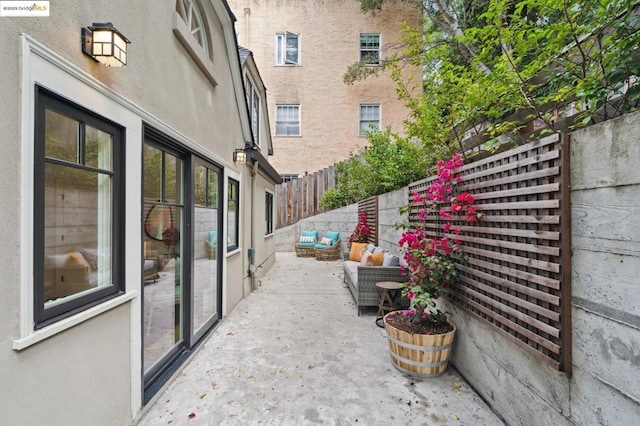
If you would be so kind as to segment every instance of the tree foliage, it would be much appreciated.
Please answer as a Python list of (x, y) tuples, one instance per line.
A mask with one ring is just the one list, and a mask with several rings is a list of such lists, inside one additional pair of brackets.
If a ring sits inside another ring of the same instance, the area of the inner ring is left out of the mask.
[(346, 205), (371, 196), (382, 194), (406, 185), (425, 176), (429, 163), (429, 157), (425, 155), (423, 148), (420, 144), (399, 136), (387, 128), (386, 131), (369, 133), (369, 145), (356, 154), (352, 153), (346, 161), (336, 164), (337, 188), (326, 191), (321, 200), (321, 207), (330, 209)]
[[(395, 53), (384, 58), (381, 67), (375, 68), (354, 64), (345, 73), (344, 82), (352, 85), (376, 72), (387, 71), (396, 84), (397, 95), (409, 110), (404, 130), (408, 140), (420, 140), (415, 150), (421, 156), (404, 162), (392, 155), (384, 162), (374, 155), (363, 155), (364, 162), (357, 163), (354, 156), (338, 168), (338, 188), (326, 195), (338, 206), (392, 189), (405, 184), (387, 177), (393, 174), (422, 177), (438, 158), (448, 157), (455, 151), (465, 151), (464, 142), (470, 134), (484, 134), (502, 143), (521, 143), (525, 141), (518, 136), (524, 121), (534, 120), (548, 132), (556, 132), (559, 120), (569, 109), (575, 116), (572, 126), (578, 127), (609, 119), (640, 108), (640, 84), (636, 83), (640, 72), (640, 7), (637, 0), (371, 0), (360, 0), (363, 12), (376, 12), (389, 3), (405, 2), (420, 5), (426, 19), (422, 28), (403, 27), (404, 47), (402, 53)], [(388, 136), (373, 142), (371, 153), (391, 154), (393, 141)], [(424, 71), (418, 79), (406, 78), (405, 63), (417, 66)], [(506, 118), (519, 111), (518, 120)]]

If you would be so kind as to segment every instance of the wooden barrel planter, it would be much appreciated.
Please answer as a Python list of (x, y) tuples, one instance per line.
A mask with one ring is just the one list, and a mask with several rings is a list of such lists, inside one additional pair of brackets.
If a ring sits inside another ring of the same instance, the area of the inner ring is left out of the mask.
[(387, 322), (385, 317), (384, 323), (387, 334), (391, 360), (395, 368), (408, 375), (419, 378), (431, 378), (440, 376), (446, 371), (449, 357), (456, 329), (454, 323), (452, 332), (444, 334), (427, 335), (421, 334), (412, 334), (395, 328)]

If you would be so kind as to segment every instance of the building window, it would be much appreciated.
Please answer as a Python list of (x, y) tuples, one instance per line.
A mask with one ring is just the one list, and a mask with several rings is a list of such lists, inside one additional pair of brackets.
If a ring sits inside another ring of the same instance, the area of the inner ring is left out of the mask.
[(176, 10), (187, 26), (188, 30), (205, 52), (209, 52), (205, 27), (203, 17), (194, 1), (195, 0), (177, 0)]
[(228, 196), (227, 219), (227, 251), (231, 251), (237, 249), (239, 246), (239, 182), (233, 179), (229, 179), (228, 186)]
[(254, 85), (248, 75), (246, 78), (247, 98), (250, 114), (251, 126), (255, 144), (260, 147), (259, 117), (260, 111), (260, 99)]
[(380, 127), (380, 105), (376, 104), (364, 104), (360, 106), (360, 114), (359, 135), (365, 137), (367, 132), (374, 132), (379, 131)]
[(35, 129), (34, 257), (35, 328), (39, 328), (113, 297), (124, 290), (122, 274), (123, 238), (123, 221), (118, 217), (124, 209), (122, 166), (123, 160), (124, 129), (108, 120), (39, 88), (37, 93)]
[(276, 34), (276, 65), (300, 65), (300, 58), (299, 35), (297, 34), (285, 31), (284, 33)]
[(300, 136), (300, 105), (294, 104), (289, 105), (276, 105), (276, 136)]
[(265, 235), (269, 235), (273, 233), (273, 213), (274, 209), (273, 200), (273, 194), (269, 192), (266, 192), (265, 201), (265, 221), (266, 219)]
[(360, 62), (367, 65), (380, 65), (380, 34), (369, 34), (360, 34)]
[(283, 183), (289, 182), (295, 180), (296, 180), (299, 178), (299, 174), (295, 173), (296, 174), (291, 173), (293, 174), (281, 174), (281, 176)]

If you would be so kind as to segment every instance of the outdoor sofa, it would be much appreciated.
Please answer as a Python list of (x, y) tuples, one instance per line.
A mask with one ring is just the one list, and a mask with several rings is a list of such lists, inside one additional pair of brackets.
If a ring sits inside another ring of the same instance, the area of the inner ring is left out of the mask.
[(343, 266), (344, 274), (344, 281), (347, 285), (354, 299), (359, 316), (363, 307), (377, 307), (379, 303), (379, 294), (375, 284), (382, 281), (405, 282), (409, 279), (400, 266), (400, 257), (372, 244), (366, 245), (366, 252), (373, 253), (383, 253), (383, 260), (381, 266), (364, 266), (359, 258), (353, 255), (353, 244), (352, 249), (349, 253), (345, 253)]

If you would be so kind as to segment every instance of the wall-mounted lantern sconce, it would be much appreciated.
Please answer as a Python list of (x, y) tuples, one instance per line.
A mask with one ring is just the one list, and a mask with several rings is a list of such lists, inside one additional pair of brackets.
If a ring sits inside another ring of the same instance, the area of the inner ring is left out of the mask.
[(82, 52), (95, 60), (108, 66), (119, 67), (126, 66), (127, 60), (127, 46), (130, 42), (127, 38), (114, 27), (112, 23), (108, 22), (106, 23), (93, 23), (89, 28), (82, 28)]
[(246, 162), (246, 154), (243, 149), (236, 149), (233, 153), (233, 162), (236, 163), (242, 163)]

